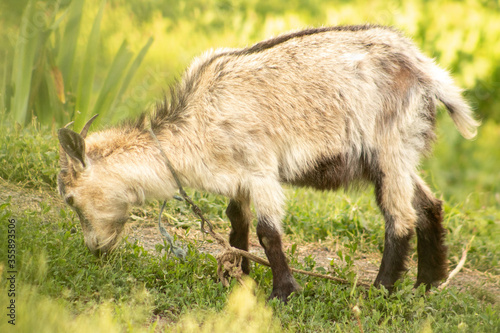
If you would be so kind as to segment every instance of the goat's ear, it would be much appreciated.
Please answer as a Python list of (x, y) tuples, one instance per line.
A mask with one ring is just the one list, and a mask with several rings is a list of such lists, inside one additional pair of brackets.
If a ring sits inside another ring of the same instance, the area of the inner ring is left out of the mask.
[(83, 171), (86, 167), (85, 144), (84, 138), (79, 134), (73, 131), (66, 128), (62, 128), (58, 130), (58, 136), (61, 147), (64, 151), (70, 158), (73, 166), (77, 172)]

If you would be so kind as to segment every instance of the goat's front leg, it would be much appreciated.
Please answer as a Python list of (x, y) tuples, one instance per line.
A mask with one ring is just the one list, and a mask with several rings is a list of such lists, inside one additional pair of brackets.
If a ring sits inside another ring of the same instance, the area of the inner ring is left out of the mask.
[(263, 247), (270, 264), (273, 276), (273, 290), (269, 298), (277, 298), (284, 302), (287, 302), (288, 296), (295, 291), (301, 289), (295, 280), (287, 263), (283, 250), (281, 238), (281, 221), (283, 214), (282, 208), (284, 197), (281, 186), (278, 181), (267, 179), (264, 180), (260, 179), (254, 182), (251, 195), (258, 216), (257, 233), (261, 246)]
[(275, 228), (274, 224), (265, 217), (260, 217), (257, 227), (257, 233), (260, 243), (264, 249), (270, 264), (273, 276), (273, 289), (269, 299), (276, 298), (286, 303), (289, 295), (293, 292), (298, 290), (301, 288), (295, 280), (287, 263), (285, 255), (283, 251), (280, 232)]

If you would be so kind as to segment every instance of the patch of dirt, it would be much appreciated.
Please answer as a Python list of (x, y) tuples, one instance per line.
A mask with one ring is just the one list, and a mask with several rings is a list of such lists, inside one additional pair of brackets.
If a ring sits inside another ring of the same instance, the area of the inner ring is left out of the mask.
[[(11, 209), (16, 214), (21, 214), (26, 210), (41, 211), (44, 204), (52, 206), (51, 213), (55, 213), (65, 205), (60, 197), (54, 192), (50, 191), (27, 189), (8, 182), (0, 178), (0, 204), (6, 202), (10, 196)], [(500, 276), (469, 269), (464, 267), (449, 284), (461, 290), (468, 290), (480, 298), (493, 303), (498, 303), (500, 299)], [(296, 254), (302, 263), (306, 257), (311, 256), (316, 263), (316, 267), (323, 267), (328, 273), (332, 271), (330, 264), (333, 260), (334, 265), (343, 265), (336, 253), (341, 249), (344, 253), (348, 253), (343, 248), (342, 243), (335, 239), (330, 239), (322, 242), (306, 243), (297, 243)], [(155, 249), (155, 244), (163, 244), (163, 240), (158, 229), (157, 221), (151, 217), (139, 218), (133, 214), (136, 218), (129, 224), (125, 235), (128, 242), (136, 242), (153, 255), (158, 253)], [(189, 229), (168, 226), (164, 224), (169, 233), (177, 236), (178, 242), (194, 242), (200, 251), (216, 256), (223, 249), (216, 243), (211, 241), (210, 236), (203, 234), (195, 224)], [(372, 283), (376, 277), (381, 257), (381, 253), (361, 253), (354, 260), (355, 269), (361, 282)], [(252, 232), (250, 238), (250, 252), (264, 258), (264, 252), (254, 232)], [(227, 238), (229, 234), (229, 224), (216, 223), (216, 231)], [(288, 236), (284, 236), (283, 242), (285, 250), (289, 250), (296, 242)], [(410, 269), (407, 274), (416, 278), (416, 262), (411, 258), (409, 264)], [(14, 216), (19, 219), (23, 216)]]
[[(316, 267), (321, 267), (328, 272), (332, 272), (331, 263), (342, 267), (343, 263), (337, 255), (339, 249), (344, 253), (348, 252), (338, 240), (334, 239), (318, 242), (298, 243), (286, 235), (282, 238), (285, 251), (290, 250), (295, 243), (297, 245), (295, 253), (298, 257), (300, 262), (304, 262), (306, 257), (311, 256), (316, 263)], [(500, 277), (492, 274), (470, 269), (464, 267), (450, 282), (449, 286), (454, 286), (461, 290), (469, 290), (479, 297), (493, 303), (498, 303), (500, 299)], [(128, 242), (136, 242), (150, 253), (156, 253), (155, 244), (163, 244), (163, 239), (158, 229), (157, 220), (148, 218), (130, 223), (127, 238)], [(222, 247), (205, 234), (199, 230), (199, 226), (195, 224), (187, 231), (183, 228), (169, 226), (162, 220), (165, 228), (172, 235), (176, 235), (178, 243), (195, 242), (199, 251), (216, 256), (222, 251)], [(375, 280), (382, 256), (380, 253), (361, 253), (354, 260), (354, 266), (360, 282), (371, 283)], [(265, 259), (265, 254), (254, 231), (250, 235), (250, 245), (249, 252)], [(228, 238), (230, 230), (229, 222), (223, 225), (216, 223), (216, 232)], [(416, 280), (417, 262), (411, 257), (408, 264), (409, 268), (408, 274)], [(451, 271), (455, 267), (449, 267)]]
[[(285, 235), (283, 238), (283, 244), (285, 251), (289, 251), (295, 243), (297, 245), (295, 254), (302, 263), (306, 257), (311, 256), (316, 263), (316, 267), (321, 267), (328, 271), (332, 271), (329, 263), (333, 260), (336, 265), (344, 265), (336, 254), (339, 248), (338, 244), (321, 242), (322, 243), (302, 243), (298, 244)], [(169, 233), (176, 235), (179, 243), (195, 241), (199, 251), (216, 256), (223, 250), (221, 246), (211, 239), (210, 235), (205, 235), (199, 230), (190, 230), (188, 234), (181, 228), (167, 227)], [(144, 248), (149, 251), (155, 251), (155, 244), (163, 244), (163, 240), (156, 224), (152, 225), (144, 226), (137, 225), (132, 227), (128, 236), (128, 241), (133, 242), (137, 241)], [(356, 259), (354, 263), (357, 272), (360, 277), (360, 281), (369, 283), (374, 280), (378, 271), (378, 263), (381, 257), (377, 255), (363, 255), (360, 260)], [(260, 245), (255, 232), (250, 234), (250, 245), (249, 252), (262, 258), (266, 258), (263, 248)], [(230, 229), (217, 228), (216, 232), (228, 238)]]

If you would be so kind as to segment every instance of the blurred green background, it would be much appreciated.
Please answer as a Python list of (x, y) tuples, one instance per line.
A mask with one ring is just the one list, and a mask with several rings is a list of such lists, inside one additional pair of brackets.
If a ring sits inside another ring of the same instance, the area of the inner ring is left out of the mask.
[[(445, 112), (441, 112), (438, 122), (438, 139), (433, 156), (423, 163), (423, 175), (439, 194), (452, 201), (471, 201), (475, 207), (500, 206), (500, 3), (494, 0), (436, 1), (417, 0), (395, 1), (244, 0), (191, 0), (181, 1), (159, 0), (69, 0), (53, 1), (1, 0), (0, 6), (0, 103), (2, 132), (7, 133), (19, 123), (23, 129), (31, 127), (48, 134), (48, 150), (56, 151), (55, 129), (74, 119), (77, 130), (92, 114), (99, 113), (98, 126), (107, 126), (149, 110), (169, 91), (168, 86), (178, 79), (193, 57), (210, 48), (223, 47), (243, 47), (265, 38), (290, 30), (312, 26), (372, 23), (395, 26), (414, 39), (427, 55), (435, 58), (440, 65), (450, 70), (483, 123), (475, 140), (467, 141), (460, 136)], [(17, 146), (4, 144), (4, 136), (0, 153), (4, 170), (15, 161)], [(55, 152), (46, 162), (45, 184), (54, 185), (57, 166)], [(16, 181), (17, 175), (3, 172), (2, 177)], [(22, 137), (22, 130), (18, 130), (14, 136)]]

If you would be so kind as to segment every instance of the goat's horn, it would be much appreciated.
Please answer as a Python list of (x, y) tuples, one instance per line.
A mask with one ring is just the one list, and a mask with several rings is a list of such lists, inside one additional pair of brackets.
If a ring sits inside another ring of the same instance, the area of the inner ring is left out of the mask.
[(80, 134), (84, 139), (86, 138), (88, 130), (90, 127), (92, 123), (99, 114), (96, 114), (87, 122), (81, 131)]

